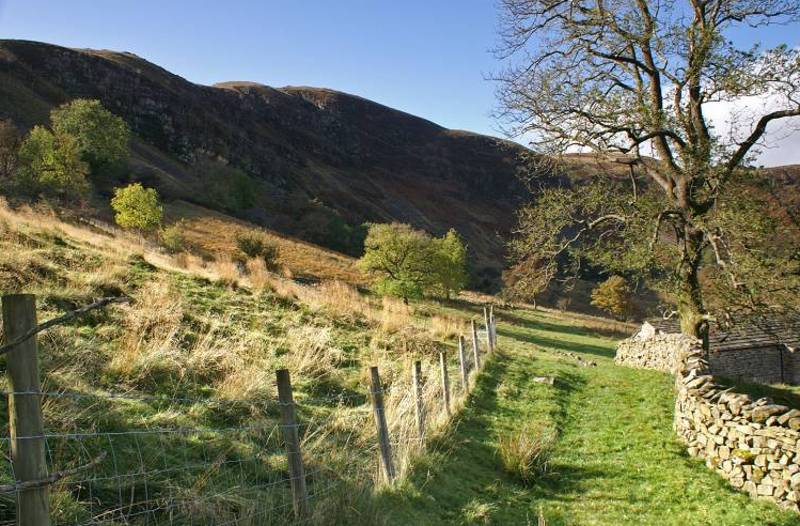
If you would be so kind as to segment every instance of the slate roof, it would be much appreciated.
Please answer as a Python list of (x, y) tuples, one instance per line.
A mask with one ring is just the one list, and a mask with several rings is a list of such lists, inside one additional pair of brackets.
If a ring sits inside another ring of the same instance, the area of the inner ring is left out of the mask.
[[(729, 327), (721, 327), (716, 324), (711, 324), (709, 336), (709, 348), (716, 351), (729, 351), (777, 346), (784, 345), (792, 349), (800, 349), (800, 314), (791, 316), (780, 316), (746, 320)], [(658, 331), (670, 334), (680, 332), (679, 322), (675, 319), (652, 319), (647, 321)]]

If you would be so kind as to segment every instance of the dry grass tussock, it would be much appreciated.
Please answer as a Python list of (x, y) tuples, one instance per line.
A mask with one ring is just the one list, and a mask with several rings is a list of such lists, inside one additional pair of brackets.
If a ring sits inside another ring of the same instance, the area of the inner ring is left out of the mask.
[(437, 337), (441, 339), (447, 339), (458, 338), (458, 336), (467, 333), (467, 322), (463, 319), (444, 316), (435, 315), (430, 318), (430, 330), (434, 337)]
[(344, 355), (343, 351), (334, 345), (331, 327), (305, 325), (291, 328), (286, 333), (286, 344), (289, 352), (282, 356), (282, 366), (290, 370), (293, 376), (309, 381), (316, 381), (334, 374)]
[(184, 383), (213, 384), (219, 396), (228, 399), (258, 398), (271, 395), (270, 375), (274, 370), (266, 360), (265, 335), (257, 331), (231, 330), (232, 323), (226, 317), (212, 317), (194, 322), (195, 327), (188, 326), (185, 319), (186, 306), (180, 293), (166, 280), (156, 280), (145, 283), (136, 293), (134, 303), (124, 307), (123, 337), (109, 367), (121, 380), (135, 388), (148, 389), (160, 386)]
[(504, 469), (509, 473), (525, 483), (531, 483), (538, 476), (546, 472), (556, 441), (556, 433), (554, 429), (549, 427), (539, 427), (528, 425), (523, 425), (522, 429), (501, 435), (498, 439), (497, 452)]
[(380, 326), (382, 331), (386, 333), (393, 333), (400, 332), (413, 326), (414, 321), (412, 308), (400, 300), (389, 296), (382, 297), (382, 306), (380, 320)]
[(272, 274), (267, 280), (274, 293), (290, 301), (300, 301), (314, 310), (324, 312), (334, 317), (352, 322), (363, 322), (378, 328), (384, 335), (404, 331), (415, 325), (412, 308), (398, 299), (386, 296), (380, 299), (380, 306), (376, 305), (376, 300), (367, 295), (361, 293), (353, 286), (338, 280), (326, 281), (313, 285), (304, 285)]
[[(422, 364), (422, 384), (421, 395), (425, 428), (423, 437), (420, 436), (416, 415), (416, 396), (410, 378), (410, 363), (400, 371), (394, 371), (395, 375), (394, 381), (384, 399), (387, 419), (398, 476), (402, 477), (409, 473), (413, 465), (414, 458), (424, 450), (423, 439), (425, 444), (445, 429), (450, 419), (443, 405), (439, 366), (433, 361), (424, 360)], [(456, 412), (463, 403), (462, 394), (451, 374), (451, 411)]]

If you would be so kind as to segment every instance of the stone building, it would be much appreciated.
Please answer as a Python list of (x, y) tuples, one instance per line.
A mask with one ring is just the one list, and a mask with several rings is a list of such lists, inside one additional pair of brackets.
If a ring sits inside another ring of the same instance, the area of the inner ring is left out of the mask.
[[(711, 374), (732, 379), (766, 384), (779, 383), (800, 385), (800, 317), (785, 317), (743, 322), (729, 328), (723, 328), (712, 324), (710, 329), (707, 356)], [(652, 339), (657, 335), (679, 334), (680, 330), (677, 320), (649, 320), (644, 323), (636, 338), (642, 340)]]

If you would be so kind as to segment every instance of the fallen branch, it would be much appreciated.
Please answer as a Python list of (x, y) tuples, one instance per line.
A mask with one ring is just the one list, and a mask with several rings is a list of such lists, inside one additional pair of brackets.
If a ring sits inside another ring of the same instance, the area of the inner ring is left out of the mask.
[(125, 303), (131, 301), (129, 297), (109, 297), (103, 298), (93, 303), (69, 312), (40, 324), (35, 327), (13, 341), (0, 346), (0, 355), (7, 353), (16, 346), (37, 334), (49, 328), (66, 322), (83, 315), (91, 311), (105, 306), (112, 303)]
[(52, 473), (44, 479), (29, 481), (23, 481), (12, 484), (0, 485), (0, 493), (8, 493), (18, 491), (23, 491), (51, 485), (62, 479), (92, 468), (101, 463), (107, 455), (107, 452), (103, 452), (88, 463), (77, 467)]

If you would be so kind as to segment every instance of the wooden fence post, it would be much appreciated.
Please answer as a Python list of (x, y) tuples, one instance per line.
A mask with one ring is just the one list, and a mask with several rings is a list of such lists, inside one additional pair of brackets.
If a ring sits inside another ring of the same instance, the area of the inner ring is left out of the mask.
[(441, 377), (443, 400), (446, 413), (448, 417), (451, 416), (450, 398), (450, 392), (448, 371), (447, 366), (445, 353), (443, 351), (439, 353), (439, 357)]
[(479, 344), (477, 333), (476, 323), (473, 319), (471, 322), (472, 338), (473, 350), (474, 360), (476, 372), (480, 367)]
[[(11, 453), (15, 478), (18, 482), (39, 481), (47, 479), (46, 448), (41, 403), (38, 354), (36, 337), (32, 336), (17, 345), (7, 353), (6, 366), (10, 389), (9, 406)], [(20, 294), (2, 296), (2, 315), (6, 342), (12, 342), (37, 327), (35, 295)], [(20, 490), (17, 495), (17, 525), (22, 526), (46, 526), (50, 525), (49, 512), (49, 486), (42, 486)]]
[(418, 435), (421, 446), (424, 446), (425, 434), (425, 419), (424, 404), (421, 381), (421, 361), (417, 360), (413, 362), (412, 373), (412, 381), (415, 398), (415, 410), (418, 429)]
[(377, 366), (370, 367), (371, 383), (371, 392), (373, 408), (377, 431), (382, 463), (387, 481), (391, 483), (395, 478), (395, 469), (392, 457), (392, 452), (385, 412), (382, 387)]
[(488, 309), (485, 305), (483, 308), (484, 320), (484, 324), (486, 332), (485, 338), (486, 340), (487, 350), (490, 354), (493, 350), (493, 344), (491, 334), (491, 327), (489, 313)]
[(302, 455), (300, 447), (299, 435), (289, 371), (285, 369), (276, 371), (282, 426), (291, 483), (294, 513), (297, 518), (303, 518), (309, 515), (308, 497)]
[(459, 343), (459, 358), (462, 387), (465, 393), (469, 391), (468, 376), (467, 365), (466, 361), (465, 348), (465, 339), (463, 335), (460, 335), (458, 345)]
[(497, 345), (496, 325), (496, 321), (494, 316), (493, 307), (494, 306), (490, 305), (489, 310), (489, 317), (491, 326), (492, 344), (493, 349), (496, 349)]

